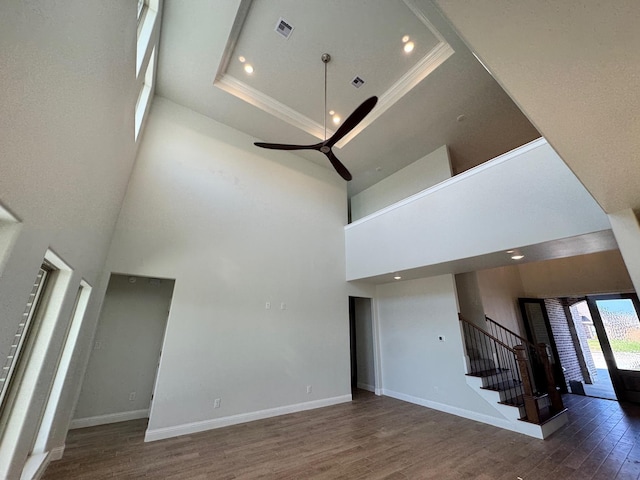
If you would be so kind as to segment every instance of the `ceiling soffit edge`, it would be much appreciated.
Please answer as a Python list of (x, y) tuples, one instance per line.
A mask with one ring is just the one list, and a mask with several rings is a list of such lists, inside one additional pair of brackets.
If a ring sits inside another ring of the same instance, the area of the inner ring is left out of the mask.
[[(213, 83), (218, 88), (320, 139), (324, 141), (325, 127), (307, 116), (241, 81), (227, 73), (235, 48), (250, 10), (253, 0), (241, 0), (240, 4)], [(353, 130), (335, 145), (339, 148), (343, 147), (373, 122), (449, 58), (455, 51), (427, 18), (413, 0), (402, 0), (410, 10), (438, 40), (437, 44), (410, 69), (406, 72), (389, 88), (379, 96), (379, 100), (373, 111)], [(329, 138), (335, 132), (327, 128), (326, 134)]]

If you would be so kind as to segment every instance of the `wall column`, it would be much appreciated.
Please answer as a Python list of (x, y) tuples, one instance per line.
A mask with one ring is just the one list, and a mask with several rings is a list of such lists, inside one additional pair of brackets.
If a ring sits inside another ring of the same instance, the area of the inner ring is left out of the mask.
[(634, 286), (636, 292), (640, 292), (640, 226), (637, 216), (631, 208), (628, 208), (608, 215), (614, 235), (616, 239), (625, 264)]

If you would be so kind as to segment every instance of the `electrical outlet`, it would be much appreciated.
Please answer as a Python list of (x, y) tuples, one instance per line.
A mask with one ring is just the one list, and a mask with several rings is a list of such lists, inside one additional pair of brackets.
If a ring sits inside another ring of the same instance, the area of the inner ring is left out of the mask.
[(214, 398), (214, 408), (220, 408), (221, 403), (221, 399), (220, 398), (216, 398), (215, 400)]
[(131, 392), (129, 396), (129, 400), (132, 401), (134, 401), (136, 397), (136, 392)]
[(283, 310), (287, 309), (286, 308), (286, 303), (284, 302), (283, 301), (280, 305), (280, 309)]
[(100, 341), (96, 341), (94, 345), (94, 350), (98, 350), (102, 349), (102, 342)]
[(306, 389), (307, 393), (307, 394), (311, 394), (312, 392), (312, 387), (311, 385), (307, 385)]
[(265, 305), (265, 309), (267, 310), (271, 308), (271, 304), (270, 302), (266, 302)]

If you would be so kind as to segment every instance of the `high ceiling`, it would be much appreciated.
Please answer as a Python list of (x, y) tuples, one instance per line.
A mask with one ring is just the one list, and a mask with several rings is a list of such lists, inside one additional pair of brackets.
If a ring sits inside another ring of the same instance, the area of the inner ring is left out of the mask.
[(618, 0), (611, 2), (598, 2), (590, 0), (557, 1), (543, 0), (511, 1), (481, 0), (436, 0), (446, 15), (532, 121), (607, 213), (611, 213), (630, 208), (640, 211), (640, 169), (638, 163), (640, 156), (640, 27), (640, 2), (636, 0)]
[[(324, 66), (320, 59), (322, 53), (330, 53), (333, 59), (327, 66), (327, 110), (333, 110), (343, 119), (362, 101), (373, 94), (381, 98), (378, 105), (353, 136), (346, 138), (335, 152), (355, 177), (349, 184), (349, 194), (355, 194), (445, 144), (449, 146), (454, 172), (459, 173), (538, 137), (538, 132), (472, 54), (430, 0), (345, 1), (341, 0), (259, 0), (191, 1), (165, 0), (158, 66), (156, 93), (263, 141), (290, 143), (316, 143), (323, 135)], [(316, 152), (299, 152), (300, 156), (329, 168), (326, 158)], [(287, 40), (274, 30), (281, 18), (294, 28)], [(352, 87), (351, 82), (357, 75), (366, 82), (359, 88)], [(406, 54), (402, 47), (411, 40), (414, 50)], [(335, 126), (327, 117), (328, 136)], [(248, 75), (243, 68), (250, 63), (254, 71)]]

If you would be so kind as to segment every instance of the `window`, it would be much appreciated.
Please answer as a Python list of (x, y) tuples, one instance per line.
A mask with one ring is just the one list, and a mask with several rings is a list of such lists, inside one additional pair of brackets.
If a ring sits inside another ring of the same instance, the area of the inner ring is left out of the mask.
[(143, 82), (139, 93), (135, 111), (135, 137), (137, 140), (149, 103), (154, 81), (154, 68), (156, 52), (155, 47), (153, 50), (146, 69)]
[(137, 9), (137, 18), (138, 24), (140, 24), (142, 19), (144, 16), (145, 11), (147, 7), (147, 1), (145, 0), (138, 0)]
[(17, 331), (10, 346), (10, 350), (0, 373), (0, 413), (3, 410), (11, 382), (18, 365), (20, 357), (24, 350), (25, 345), (30, 334), (33, 330), (34, 318), (48, 278), (53, 269), (46, 264), (42, 264), (31, 291), (29, 297), (25, 310), (19, 322)]
[(134, 137), (137, 142), (153, 93), (157, 50), (156, 46), (159, 39), (159, 0), (138, 0), (137, 13), (138, 24), (136, 62), (136, 77), (139, 87), (139, 91), (135, 108)]

